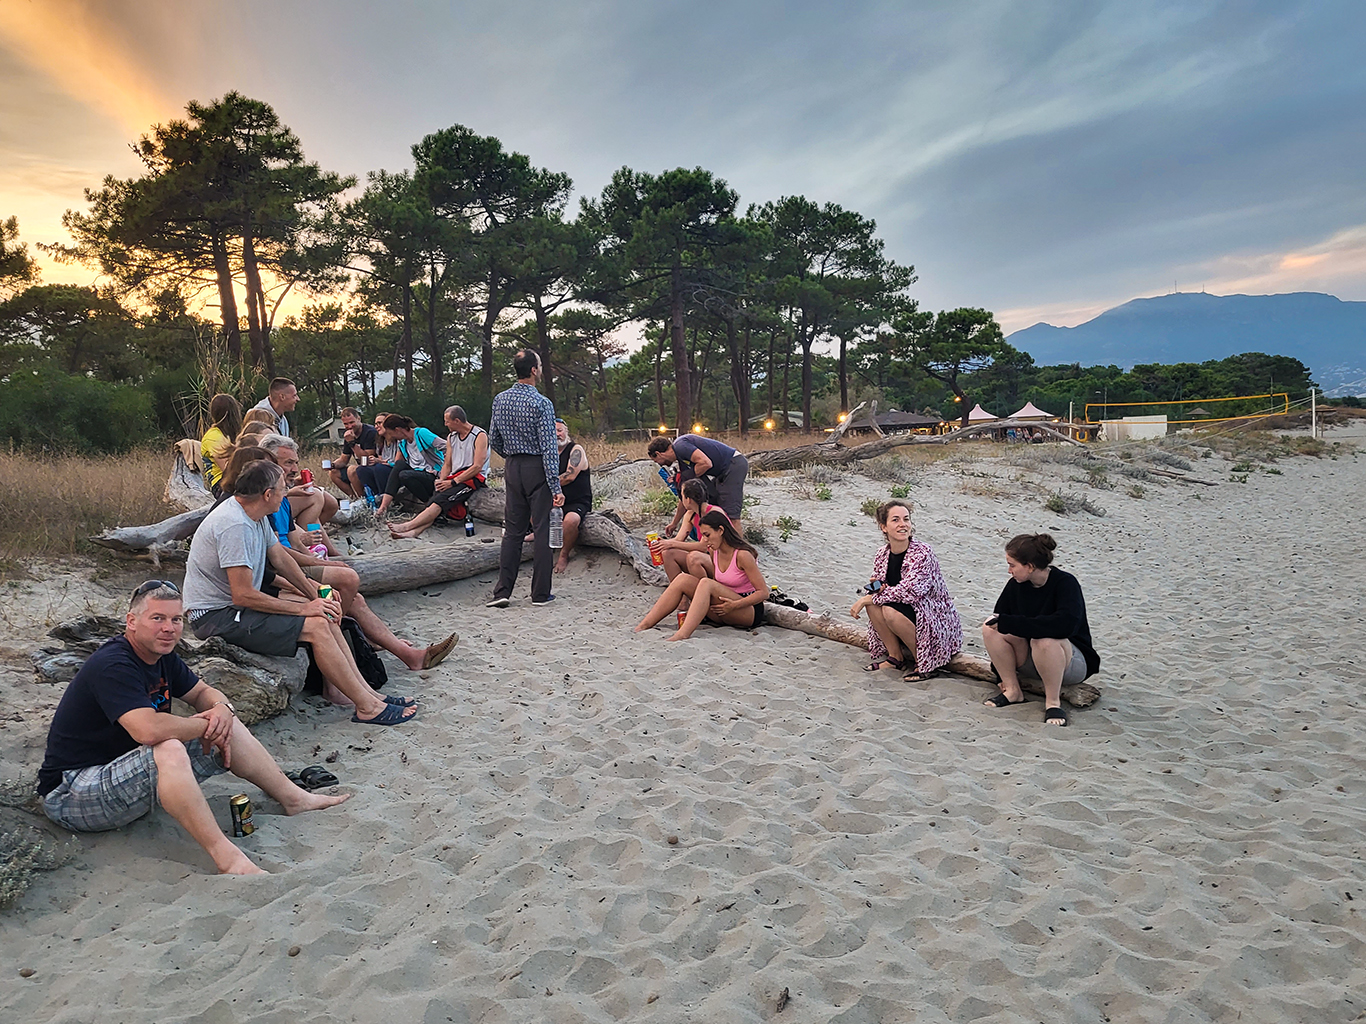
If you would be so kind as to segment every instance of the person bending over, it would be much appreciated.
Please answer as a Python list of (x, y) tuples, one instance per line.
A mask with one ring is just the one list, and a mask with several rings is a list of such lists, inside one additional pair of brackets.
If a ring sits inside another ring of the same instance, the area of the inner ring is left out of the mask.
[[(647, 446), (647, 452), (652, 461), (664, 468), (678, 462), (681, 483), (693, 477), (702, 479), (715, 501), (734, 522), (742, 516), (744, 485), (748, 470), (747, 458), (735, 449), (717, 440), (693, 434), (684, 434), (671, 441), (664, 437), (653, 438)], [(681, 502), (667, 531), (671, 533), (682, 519), (683, 510)]]
[(1061, 686), (1077, 684), (1099, 671), (1100, 658), (1093, 647), (1082, 590), (1075, 576), (1052, 565), (1056, 541), (1048, 534), (1018, 534), (1005, 547), (1009, 579), (982, 629), (984, 645), (999, 678), (1000, 693), (983, 703), (996, 709), (1024, 702), (1019, 676), (1041, 679), (1045, 693), (1044, 724), (1066, 726), (1069, 718), (1061, 705)]
[(693, 552), (709, 553), (705, 545), (700, 539), (698, 524), (702, 516), (712, 510), (723, 511), (721, 507), (708, 503), (706, 485), (700, 479), (692, 478), (682, 484), (680, 496), (680, 506), (684, 511), (675, 537), (662, 539), (656, 543), (663, 556), (663, 566), (670, 581), (686, 571), (688, 558)]
[(875, 672), (884, 668), (909, 669), (904, 678), (908, 683), (932, 677), (962, 649), (962, 625), (935, 555), (929, 545), (913, 540), (914, 529), (908, 504), (890, 500), (877, 509), (877, 523), (887, 542), (875, 555), (868, 593), (858, 599), (850, 610), (856, 620), (866, 608), (870, 622), (868, 644), (871, 661), (865, 671)]
[(757, 551), (741, 537), (728, 516), (720, 510), (711, 510), (701, 517), (699, 529), (706, 552), (690, 552), (687, 572), (676, 577), (634, 630), (638, 632), (651, 628), (677, 610), (685, 598), (691, 600), (684, 619), (670, 640), (687, 640), (704, 620), (744, 629), (762, 626), (765, 620), (763, 604), (770, 590), (757, 564)]
[[(97, 649), (76, 674), (63, 695), (52, 720), (37, 787), (44, 813), (55, 823), (76, 832), (115, 830), (162, 806), (211, 857), (220, 874), (258, 874), (265, 873), (223, 834), (200, 788), (200, 781), (226, 771), (257, 786), (292, 815), (337, 805), (350, 797), (306, 792), (288, 779), (267, 751), (237, 717), (226, 695), (201, 681), (174, 651), (185, 627), (180, 590), (170, 581), (149, 580), (134, 590), (125, 619), (125, 632)], [(197, 713), (185, 718), (170, 713), (173, 697), (188, 703)]]
[[(198, 639), (216, 635), (239, 647), (267, 656), (293, 657), (300, 642), (312, 645), (314, 661), (325, 681), (324, 694), (333, 702), (354, 704), (353, 722), (391, 726), (409, 720), (417, 711), (378, 694), (363, 678), (338, 625), (344, 610), (335, 596), (319, 598), (317, 584), (307, 578), (281, 545), (267, 518), (281, 505), (287, 487), (283, 471), (271, 461), (262, 460), (246, 464), (236, 478), (233, 495), (211, 511), (195, 531), (187, 561), (184, 594), (188, 622)], [(303, 604), (262, 592), (266, 565), (307, 600)]]
[(388, 478), (378, 511), (381, 516), (385, 515), (393, 502), (400, 487), (406, 487), (416, 500), (427, 503), (433, 496), (438, 474), (444, 460), (446, 441), (427, 428), (418, 426), (410, 417), (390, 414), (384, 421), (385, 435), (397, 441), (398, 457)]
[(559, 452), (559, 479), (564, 497), (562, 546), (554, 569), (555, 573), (564, 573), (577, 540), (581, 524), (592, 509), (591, 471), (584, 447), (572, 441), (566, 424), (562, 419), (556, 418), (556, 435)]
[(441, 516), (458, 506), (464, 506), (477, 489), (485, 486), (490, 470), (490, 452), (487, 432), (468, 421), (463, 406), (452, 406), (445, 410), (444, 419), (449, 431), (443, 464), (434, 485), (432, 501), (411, 520), (400, 525), (389, 524), (391, 536), (402, 539), (417, 538)]
[[(356, 571), (338, 559), (323, 560), (309, 550), (311, 539), (321, 534), (323, 542), (332, 547), (324, 531), (305, 532), (290, 515), (287, 497), (278, 510), (269, 517), (282, 546), (310, 580), (334, 587), (345, 614), (354, 618), (367, 639), (395, 656), (411, 671), (432, 669), (443, 661), (458, 642), (458, 635), (453, 633), (438, 643), (419, 649), (396, 637), (383, 621), (372, 611), (359, 591), (360, 581)], [(271, 435), (263, 443), (266, 458), (272, 459), (285, 472), (287, 484), (293, 484), (299, 476), (298, 452), (294, 442), (279, 435)], [(296, 592), (286, 581), (276, 578), (263, 580), (262, 591), (271, 595), (306, 601), (308, 596)]]

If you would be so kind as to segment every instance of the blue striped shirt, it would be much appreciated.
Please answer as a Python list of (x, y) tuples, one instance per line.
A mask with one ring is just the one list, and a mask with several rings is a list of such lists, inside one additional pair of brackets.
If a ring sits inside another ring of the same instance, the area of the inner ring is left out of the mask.
[(555, 429), (555, 414), (553, 404), (535, 388), (520, 381), (507, 390), (497, 395), (493, 402), (489, 435), (491, 448), (504, 458), (514, 455), (536, 455), (542, 458), (548, 484), (554, 496), (561, 493), (558, 471), (558, 446)]

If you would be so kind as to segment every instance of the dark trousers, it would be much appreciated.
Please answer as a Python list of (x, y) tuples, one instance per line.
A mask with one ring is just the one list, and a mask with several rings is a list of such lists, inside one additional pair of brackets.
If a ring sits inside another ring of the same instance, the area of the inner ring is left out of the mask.
[(500, 551), (500, 568), (498, 581), (493, 594), (494, 598), (510, 598), (519, 572), (525, 535), (534, 524), (535, 531), (533, 571), (531, 592), (533, 601), (544, 601), (550, 596), (553, 566), (552, 553), (549, 543), (549, 514), (554, 500), (545, 475), (544, 463), (540, 455), (513, 455), (506, 459), (504, 472), (505, 498), (504, 534)]
[(412, 469), (401, 457), (395, 464), (387, 482), (386, 491), (391, 497), (396, 495), (400, 487), (406, 487), (416, 500), (424, 502), (430, 501), (435, 490), (436, 475), (426, 471)]
[(364, 494), (365, 487), (370, 487), (371, 492), (377, 499), (386, 492), (387, 484), (393, 468), (387, 464), (372, 461), (368, 466), (357, 466), (357, 476), (360, 488), (360, 493)]

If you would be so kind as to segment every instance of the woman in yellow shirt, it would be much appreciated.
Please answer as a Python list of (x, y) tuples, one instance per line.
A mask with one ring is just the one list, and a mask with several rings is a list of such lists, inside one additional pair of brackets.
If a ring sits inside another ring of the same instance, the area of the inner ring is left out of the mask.
[(240, 404), (232, 395), (219, 393), (211, 399), (209, 410), (211, 425), (201, 440), (201, 454), (205, 467), (205, 478), (215, 496), (219, 496), (219, 484), (242, 425), (242, 412)]

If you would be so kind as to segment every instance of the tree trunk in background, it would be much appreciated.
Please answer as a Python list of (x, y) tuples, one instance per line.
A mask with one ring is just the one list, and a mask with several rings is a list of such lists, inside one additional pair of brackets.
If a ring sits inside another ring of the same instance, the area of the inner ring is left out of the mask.
[(841, 399), (841, 411), (847, 413), (849, 409), (847, 361), (847, 344), (846, 339), (842, 333), (840, 338), (838, 367)]
[(691, 431), (691, 401), (692, 397), (685, 329), (685, 305), (681, 276), (681, 266), (676, 264), (672, 272), (670, 333), (674, 363), (676, 394), (676, 416), (675, 421), (678, 435)]
[(767, 417), (770, 421), (774, 416), (775, 403), (775, 348), (777, 329), (771, 327), (769, 337), (767, 371)]
[[(782, 382), (783, 421), (780, 429), (787, 431), (790, 427), (790, 368), (792, 352), (791, 338), (789, 341), (788, 349), (785, 355)], [(804, 430), (809, 425), (804, 425)]]
[(214, 264), (220, 302), (221, 316), (229, 361), (237, 367), (242, 361), (242, 352), (239, 317), (233, 285), (233, 279), (225, 241), (216, 234), (212, 241)]
[(439, 282), (435, 262), (430, 265), (429, 278), (428, 315), (429, 349), (432, 360), (432, 378), (434, 394), (439, 398), (443, 397), (444, 359), (437, 327), (436, 308)]
[(665, 340), (668, 332), (666, 323), (661, 323), (659, 340), (657, 345), (654, 369), (655, 373), (654, 377), (658, 411), (658, 425), (666, 425), (667, 419), (663, 394), (661, 368)]
[(557, 404), (554, 379), (554, 369), (551, 358), (551, 346), (548, 323), (548, 315), (538, 298), (533, 301), (533, 309), (536, 323), (538, 348), (542, 364), (543, 372), (542, 390), (553, 405)]
[(496, 275), (490, 271), (487, 283), (488, 287), (487, 304), (482, 325), (483, 338), (481, 356), (481, 385), (485, 404), (491, 408), (494, 389), (493, 358), (493, 335), (499, 308)]
[(263, 288), (249, 222), (243, 232), (243, 265), (247, 301), (248, 327), (253, 365), (259, 369), (263, 369), (269, 378), (274, 378), (276, 374), (272, 350), (268, 340)]
[[(407, 394), (411, 395), (413, 384), (413, 356), (412, 293), (410, 280), (405, 280), (403, 287), (402, 317), (403, 325), (401, 340), (404, 374), (404, 387)], [(397, 395), (397, 387), (399, 363), (398, 353), (396, 349), (394, 372), (395, 395)]]

